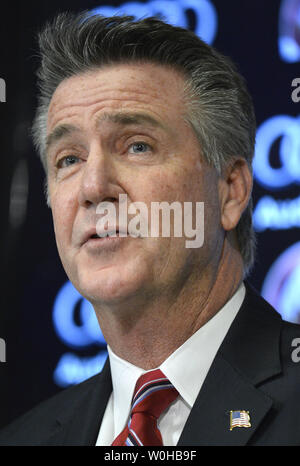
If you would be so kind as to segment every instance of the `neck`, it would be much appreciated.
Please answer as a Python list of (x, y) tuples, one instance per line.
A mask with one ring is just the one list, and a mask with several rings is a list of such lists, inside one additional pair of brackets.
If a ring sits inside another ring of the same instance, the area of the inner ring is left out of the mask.
[(243, 264), (240, 254), (226, 238), (224, 245), (221, 259), (216, 271), (209, 277), (194, 277), (187, 281), (176, 296), (167, 294), (149, 298), (147, 302), (135, 307), (135, 310), (120, 312), (112, 312), (94, 307), (105, 339), (115, 354), (133, 364), (146, 370), (152, 369), (157, 367), (192, 335), (218, 312), (233, 295), (241, 283), (243, 275)]

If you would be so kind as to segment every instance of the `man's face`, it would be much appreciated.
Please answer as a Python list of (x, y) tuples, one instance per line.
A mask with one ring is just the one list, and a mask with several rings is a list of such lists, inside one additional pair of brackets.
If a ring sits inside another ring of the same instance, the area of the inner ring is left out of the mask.
[[(169, 68), (148, 63), (142, 64), (114, 65), (74, 76), (62, 82), (54, 93), (49, 109), (47, 133), (49, 138), (48, 155), (48, 186), (58, 250), (67, 275), (82, 295), (94, 303), (117, 303), (128, 298), (149, 293), (153, 295), (167, 289), (177, 290), (191, 274), (206, 275), (217, 259), (222, 231), (220, 224), (217, 174), (203, 160), (195, 133), (185, 120), (186, 109), (183, 96), (184, 80), (177, 72)], [(205, 234), (203, 247), (196, 249), (186, 248), (186, 237), (135, 237), (129, 236), (104, 239), (93, 238), (99, 216), (95, 211), (101, 202), (112, 201), (118, 213), (120, 194), (126, 194), (128, 202), (143, 202), (151, 213), (151, 202), (190, 202), (204, 202), (205, 216)]]

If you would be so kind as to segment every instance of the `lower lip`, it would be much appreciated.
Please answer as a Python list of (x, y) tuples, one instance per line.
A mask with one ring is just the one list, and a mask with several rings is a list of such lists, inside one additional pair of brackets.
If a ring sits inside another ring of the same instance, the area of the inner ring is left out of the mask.
[(107, 236), (103, 237), (97, 238), (92, 238), (88, 239), (85, 244), (87, 247), (96, 248), (101, 248), (118, 245), (121, 241), (127, 238), (127, 236), (123, 237), (117, 236)]

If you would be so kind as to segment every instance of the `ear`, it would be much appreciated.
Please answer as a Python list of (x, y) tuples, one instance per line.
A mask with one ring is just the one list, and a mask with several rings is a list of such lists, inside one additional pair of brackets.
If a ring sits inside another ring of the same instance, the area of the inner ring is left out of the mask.
[(251, 195), (253, 182), (251, 173), (248, 165), (245, 159), (241, 158), (237, 158), (231, 165), (224, 169), (223, 173), (219, 181), (219, 196), (221, 208), (221, 222), (224, 230), (229, 231), (234, 229), (237, 225), (243, 212), (246, 208)]

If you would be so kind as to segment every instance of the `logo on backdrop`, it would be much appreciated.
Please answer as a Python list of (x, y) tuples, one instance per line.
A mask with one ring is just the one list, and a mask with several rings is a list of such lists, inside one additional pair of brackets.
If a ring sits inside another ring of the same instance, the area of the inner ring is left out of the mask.
[[(286, 187), (293, 183), (300, 183), (300, 117), (294, 117), (286, 115), (278, 115), (268, 119), (258, 128), (256, 138), (256, 147), (253, 165), (254, 174), (257, 181), (264, 187), (274, 189), (278, 189)], [(271, 163), (271, 150), (273, 145), (276, 141), (280, 141), (279, 150), (280, 167), (274, 167)]]
[[(61, 356), (54, 372), (54, 380), (57, 385), (63, 387), (78, 383), (101, 371), (105, 362), (107, 355), (106, 344), (97, 320), (93, 307), (87, 300), (82, 297), (69, 280), (61, 288), (56, 297), (53, 308), (53, 323), (56, 333), (64, 344), (77, 352), (67, 352)], [(88, 356), (82, 357), (78, 356), (78, 350), (92, 347), (96, 348), (96, 354), (92, 356)]]
[[(257, 131), (255, 155), (253, 163), (253, 171), (255, 180), (267, 190), (277, 191), (285, 188), (291, 185), (300, 183), (300, 117), (294, 117), (287, 115), (278, 115), (270, 118), (260, 125)], [(269, 194), (260, 198), (257, 203), (254, 210), (253, 219), (254, 228), (258, 231), (263, 231), (269, 228), (273, 230), (295, 228), (300, 227), (300, 196), (293, 199), (276, 199)], [(276, 163), (274, 162), (274, 155)]]
[(280, 57), (286, 62), (293, 63), (300, 61), (300, 0), (282, 0), (279, 12), (279, 32), (278, 45)]
[(132, 2), (127, 2), (118, 7), (108, 6), (101, 6), (91, 10), (91, 14), (101, 14), (105, 16), (111, 16), (119, 14), (124, 14), (131, 15), (137, 18), (152, 16), (160, 17), (171, 24), (193, 30), (201, 39), (210, 45), (214, 40), (216, 35), (218, 22), (216, 9), (210, 0), (153, 0), (146, 3)]
[(284, 251), (275, 261), (269, 270), (265, 278), (262, 289), (262, 296), (280, 313), (284, 320), (296, 323), (300, 323), (300, 307), (299, 300), (300, 278), (300, 242), (297, 242)]

